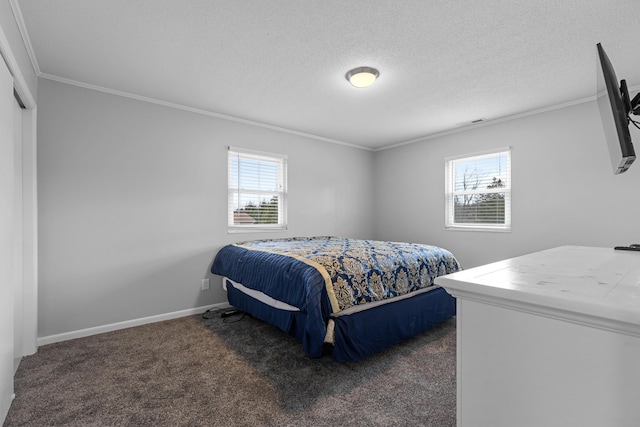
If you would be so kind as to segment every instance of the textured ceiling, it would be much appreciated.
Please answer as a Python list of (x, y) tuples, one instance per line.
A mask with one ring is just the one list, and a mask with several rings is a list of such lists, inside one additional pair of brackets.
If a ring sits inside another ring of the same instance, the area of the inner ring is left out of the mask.
[[(596, 43), (601, 41), (621, 78), (626, 78), (632, 90), (640, 90), (640, 47), (635, 36), (640, 22), (640, 6), (636, 0), (486, 0), (395, 0), (270, 0), (182, 0), (12, 0), (18, 21), (23, 21), (25, 41), (32, 47), (34, 67), (41, 77), (118, 92), (306, 134), (322, 139), (377, 149), (460, 128), (460, 124), (481, 118), (487, 122), (582, 100), (595, 95)], [(367, 65), (380, 69), (380, 79), (369, 89), (351, 88), (344, 76), (350, 68)]]

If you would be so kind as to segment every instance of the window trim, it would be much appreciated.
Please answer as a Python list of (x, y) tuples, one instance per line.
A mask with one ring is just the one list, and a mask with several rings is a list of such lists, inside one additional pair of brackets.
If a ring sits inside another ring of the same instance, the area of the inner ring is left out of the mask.
[[(227, 175), (228, 179), (227, 186), (227, 233), (234, 233), (274, 232), (283, 231), (288, 229), (287, 207), (287, 168), (288, 156), (283, 154), (275, 153), (243, 148), (235, 146), (227, 146)], [(252, 157), (262, 157), (279, 163), (282, 169), (278, 172), (282, 179), (280, 183), (282, 188), (278, 193), (281, 198), (278, 207), (278, 224), (245, 224), (239, 225), (233, 223), (233, 216), (234, 208), (231, 202), (233, 193), (238, 193), (240, 189), (231, 188), (232, 177), (231, 162), (232, 157), (238, 157), (233, 155)]]
[[(511, 167), (512, 153), (512, 148), (509, 146), (460, 155), (445, 158), (445, 230), (464, 231), (505, 232), (511, 232), (512, 220), (511, 216), (512, 202), (512, 171)], [(505, 220), (504, 224), (486, 224), (464, 223), (456, 223), (453, 221), (454, 209), (453, 205), (456, 193), (452, 188), (455, 181), (453, 163), (458, 160), (469, 159), (476, 157), (488, 156), (501, 153), (507, 153), (508, 186), (499, 192), (506, 192), (505, 201)]]

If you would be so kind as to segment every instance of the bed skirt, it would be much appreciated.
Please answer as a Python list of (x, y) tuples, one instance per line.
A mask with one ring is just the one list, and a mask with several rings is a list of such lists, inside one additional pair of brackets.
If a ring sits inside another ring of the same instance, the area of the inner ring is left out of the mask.
[[(332, 355), (335, 362), (354, 362), (365, 358), (387, 347), (394, 345), (419, 334), (454, 316), (456, 312), (456, 300), (442, 288), (436, 287), (428, 292), (420, 293), (412, 297), (390, 302), (369, 309), (330, 317), (333, 324)], [(313, 338), (305, 335), (306, 313), (300, 310), (275, 308), (250, 296), (235, 288), (233, 282), (224, 277), (229, 303), (239, 311), (246, 312), (259, 319), (274, 325), (303, 343), (309, 343)], [(315, 352), (311, 357), (321, 357), (321, 353)]]
[(334, 340), (333, 359), (337, 362), (347, 362), (359, 360), (384, 349), (413, 337), (454, 316), (456, 312), (456, 299), (439, 287), (428, 292), (411, 297), (347, 315), (334, 317)]

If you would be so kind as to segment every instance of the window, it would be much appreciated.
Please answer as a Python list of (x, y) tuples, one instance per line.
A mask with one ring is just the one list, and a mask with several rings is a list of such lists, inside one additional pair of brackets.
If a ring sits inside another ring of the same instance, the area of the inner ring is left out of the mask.
[(511, 225), (511, 191), (510, 148), (506, 148), (469, 156), (445, 159), (445, 201), (446, 219), (445, 228), (450, 229), (463, 229), (497, 231), (510, 231)]
[(287, 156), (233, 147), (228, 147), (228, 230), (232, 232), (253, 231), (283, 230), (287, 228), (286, 215), (286, 186), (287, 178), (286, 174)]

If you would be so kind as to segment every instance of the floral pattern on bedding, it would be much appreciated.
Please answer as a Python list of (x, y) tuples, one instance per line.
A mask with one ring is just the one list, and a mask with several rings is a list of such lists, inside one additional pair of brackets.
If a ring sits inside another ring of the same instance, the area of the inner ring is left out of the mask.
[(421, 244), (329, 237), (319, 237), (259, 240), (236, 243), (238, 247), (290, 256), (308, 263), (316, 267), (330, 284), (327, 288), (335, 311), (340, 311), (353, 306), (391, 298), (407, 294), (414, 291), (432, 286), (436, 277), (460, 270), (460, 265), (451, 252), (439, 247)]

